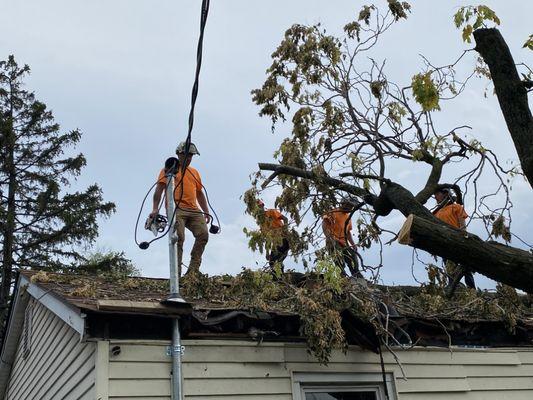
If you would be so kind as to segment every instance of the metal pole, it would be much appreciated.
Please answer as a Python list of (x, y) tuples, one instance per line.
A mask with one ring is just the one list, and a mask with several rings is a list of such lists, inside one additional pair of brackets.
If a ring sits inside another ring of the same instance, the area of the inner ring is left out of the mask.
[(182, 381), (182, 377), (181, 360), (182, 350), (180, 333), (179, 326), (179, 318), (177, 318), (173, 321), (172, 352), (172, 400), (183, 400)]
[[(179, 326), (179, 318), (175, 318), (173, 322), (172, 341), (171, 351), (172, 359), (172, 400), (183, 400), (182, 385), (182, 379), (181, 360), (182, 350)], [(166, 301), (181, 303), (186, 303), (179, 293), (179, 277), (177, 261), (177, 236), (173, 227), (170, 227), (169, 236), (169, 256), (170, 278), (170, 294)], [(174, 221), (175, 206), (174, 201), (174, 175), (171, 171), (167, 176), (166, 205), (167, 217), (169, 221)]]
[[(170, 294), (166, 301), (180, 302), (178, 303), (186, 303), (179, 293), (179, 279), (177, 253), (177, 241), (178, 239), (173, 227), (170, 227), (169, 234), (169, 256), (170, 278)], [(166, 207), (167, 217), (169, 221), (175, 221), (175, 217), (173, 218), (175, 211), (174, 195), (175, 179), (174, 175), (171, 170), (166, 176), (168, 182), (166, 192)]]

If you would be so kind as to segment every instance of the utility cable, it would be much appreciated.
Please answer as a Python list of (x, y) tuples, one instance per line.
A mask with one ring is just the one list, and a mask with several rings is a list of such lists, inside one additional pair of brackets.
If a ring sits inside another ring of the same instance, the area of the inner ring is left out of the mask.
[(194, 124), (194, 113), (198, 92), (203, 50), (203, 43), (204, 33), (208, 15), (210, 0), (203, 0), (202, 2), (200, 24), (200, 32), (197, 47), (197, 57), (195, 77), (191, 95), (191, 104), (188, 123), (188, 133), (185, 142), (185, 157), (184, 157), (179, 170), (182, 171), (179, 182), (175, 185), (174, 193), (179, 186), (181, 189), (180, 197), (176, 204), (176, 208), (182, 210), (180, 205), (183, 195), (183, 182), (185, 175), (187, 166), (186, 165), (188, 157), (190, 154), (190, 148), (192, 140), (192, 132)]
[[(190, 154), (191, 141), (194, 122), (194, 113), (198, 92), (203, 50), (203, 41), (205, 28), (209, 11), (210, 0), (202, 0), (200, 24), (200, 33), (197, 48), (197, 59), (195, 77), (191, 95), (191, 106), (189, 114), (188, 127), (188, 133), (185, 141), (184, 156), (183, 160), (178, 171), (181, 171), (178, 183), (174, 187), (173, 199), (176, 209), (183, 210), (193, 213), (197, 213), (205, 215), (211, 218), (211, 223), (214, 217), (203, 211), (183, 209), (180, 205), (183, 198), (183, 187), (185, 175), (188, 171), (194, 179), (201, 185), (205, 193), (208, 206), (212, 211), (220, 228), (220, 222), (217, 214), (210, 202), (208, 193), (205, 187), (191, 172), (187, 170), (187, 160)], [(145, 196), (138, 214), (135, 226), (135, 241), (141, 248), (147, 248), (153, 242), (160, 239), (168, 234), (173, 225), (176, 213), (169, 218), (168, 227), (164, 233), (148, 242), (142, 242), (143, 246), (137, 241), (137, 235), (138, 225), (144, 205), (149, 194), (152, 190), (160, 181), (156, 181), (151, 187)], [(178, 201), (175, 195), (177, 188), (181, 189)], [(171, 180), (167, 180), (167, 189)], [(168, 198), (166, 201), (170, 201)]]

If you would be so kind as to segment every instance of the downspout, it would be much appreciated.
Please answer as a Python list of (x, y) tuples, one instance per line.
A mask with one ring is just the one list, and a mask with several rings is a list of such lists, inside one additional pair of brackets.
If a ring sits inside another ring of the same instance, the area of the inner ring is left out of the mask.
[[(172, 358), (172, 377), (171, 381), (172, 389), (172, 400), (183, 400), (181, 359), (182, 351), (181, 339), (179, 325), (179, 317), (176, 317), (173, 322), (171, 354)], [(177, 236), (172, 225), (169, 228), (169, 256), (170, 278), (170, 294), (166, 301), (177, 303), (186, 303), (179, 293), (179, 276), (177, 260)], [(166, 197), (166, 207), (167, 217), (171, 224), (175, 224), (175, 214), (174, 189), (175, 185), (174, 178), (174, 169), (170, 168), (166, 176), (167, 180)]]

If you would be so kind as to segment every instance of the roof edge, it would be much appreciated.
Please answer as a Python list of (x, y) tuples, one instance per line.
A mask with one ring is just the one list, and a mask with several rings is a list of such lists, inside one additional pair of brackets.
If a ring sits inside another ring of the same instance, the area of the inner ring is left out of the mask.
[(25, 311), (31, 295), (27, 291), (28, 284), (22, 285), (22, 275), (18, 274), (17, 283), (15, 286), (13, 297), (14, 301), (11, 302), (9, 313), (9, 317), (2, 342), (0, 362), (0, 400), (4, 399), (6, 390), (17, 349), (21, 332), (23, 328), (24, 322)]
[(85, 336), (85, 316), (78, 307), (71, 305), (67, 301), (50, 290), (45, 290), (37, 284), (32, 282), (25, 275), (21, 275), (21, 284), (28, 284), (27, 290), (30, 295), (56, 315), (68, 325), (80, 334), (80, 341)]

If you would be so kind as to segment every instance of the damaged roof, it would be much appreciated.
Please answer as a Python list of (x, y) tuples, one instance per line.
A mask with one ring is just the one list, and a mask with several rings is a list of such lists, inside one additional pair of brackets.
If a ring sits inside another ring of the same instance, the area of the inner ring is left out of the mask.
[[(114, 279), (109, 277), (69, 275), (44, 272), (22, 271), (21, 275), (31, 282), (72, 307), (76, 307), (88, 316), (87, 334), (95, 337), (148, 339), (155, 338), (170, 338), (170, 325), (172, 318), (180, 316), (183, 338), (250, 338), (256, 340), (307, 340), (305, 329), (306, 316), (302, 314), (301, 308), (290, 306), (283, 300), (283, 293), (273, 293), (271, 297), (277, 300), (270, 303), (254, 297), (254, 293), (245, 293), (243, 281), (233, 280), (229, 277), (212, 277), (210, 290), (202, 292), (199, 288), (182, 290), (187, 304), (181, 306), (162, 304), (168, 293), (169, 284), (167, 279), (132, 277)], [(404, 299), (403, 303), (391, 300), (393, 296), (384, 288), (367, 289), (365, 285), (361, 290), (370, 290), (384, 294), (378, 300), (380, 325), (387, 326), (387, 335), (390, 345), (447, 346), (451, 345), (496, 347), (501, 346), (533, 346), (533, 323), (530, 315), (524, 314), (514, 322), (512, 330), (504, 319), (485, 315), (452, 314), (424, 313), (416, 312), (416, 302)], [(375, 321), (370, 321), (352, 309), (339, 307), (339, 313), (347, 344), (356, 344), (373, 351), (379, 346), (378, 331)], [(304, 285), (316, 285), (316, 281)]]

